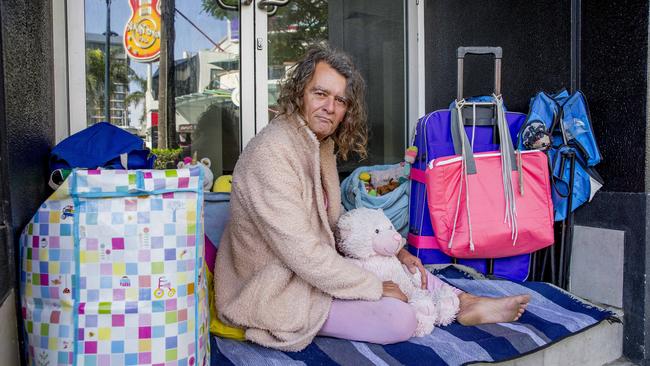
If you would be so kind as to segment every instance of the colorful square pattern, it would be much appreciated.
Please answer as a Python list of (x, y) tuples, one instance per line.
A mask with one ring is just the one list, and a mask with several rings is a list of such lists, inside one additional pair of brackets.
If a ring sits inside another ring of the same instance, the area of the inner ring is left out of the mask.
[(161, 171), (75, 170), (68, 179), (39, 209), (21, 236), (21, 271), (22, 313), (28, 337), (30, 364), (71, 365), (108, 365), (119, 364), (204, 365), (208, 359), (208, 306), (203, 257), (203, 228), (201, 220), (203, 208), (200, 171), (184, 170)]

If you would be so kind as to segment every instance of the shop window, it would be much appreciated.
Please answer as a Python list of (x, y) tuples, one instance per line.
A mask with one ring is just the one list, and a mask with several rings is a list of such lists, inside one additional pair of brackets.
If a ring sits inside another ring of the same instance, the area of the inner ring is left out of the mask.
[[(267, 35), (265, 44), (255, 46), (266, 48), (267, 60), (254, 59), (256, 64), (265, 63), (256, 73), (266, 68), (267, 85), (240, 86), (240, 22), (247, 10), (260, 8), (257, 0), (247, 7), (236, 0), (177, 0), (175, 14), (174, 71), (173, 90), (176, 113), (168, 122), (174, 125), (176, 146), (181, 148), (183, 156), (210, 157), (214, 176), (232, 173), (243, 144), (263, 125), (276, 114), (280, 85), (290, 67), (302, 56), (310, 44), (324, 41), (351, 54), (367, 83), (368, 118), (370, 131), (369, 159), (360, 163), (355, 160), (339, 165), (342, 172), (349, 172), (360, 164), (368, 165), (398, 162), (402, 159), (406, 138), (405, 3), (387, 0), (292, 0), (268, 13), (266, 22), (262, 23)], [(158, 147), (159, 87), (161, 77), (157, 60), (145, 57), (149, 43), (153, 44), (160, 29), (141, 29), (128, 22), (158, 16), (159, 0), (113, 1), (110, 6), (110, 39), (106, 41), (106, 1), (85, 0), (86, 112), (86, 125), (106, 121), (137, 131), (151, 149)], [(255, 110), (255, 105), (241, 105), (241, 95), (258, 95), (259, 88), (268, 91), (259, 98), (245, 98), (259, 102), (267, 96), (268, 110), (268, 116), (260, 116), (258, 109), (252, 119), (241, 121), (241, 110)], [(105, 90), (106, 52), (110, 52), (109, 93)], [(128, 49), (130, 36), (141, 43)], [(108, 117), (104, 98), (108, 94), (110, 104)], [(137, 34), (154, 34), (149, 38), (138, 38)], [(139, 58), (133, 56), (134, 49), (142, 52)], [(137, 3), (137, 9), (131, 9), (130, 3)]]
[[(169, 121), (175, 125), (175, 141), (182, 151), (178, 159), (195, 154), (200, 158), (210, 157), (214, 176), (231, 173), (240, 151), (239, 107), (231, 97), (234, 91), (239, 89), (239, 12), (220, 9), (214, 0), (176, 1), (174, 63), (174, 104), (177, 112)], [(141, 136), (150, 148), (158, 148), (159, 84), (160, 80), (158, 59), (143, 59), (150, 45), (161, 30), (148, 26), (159, 23), (160, 2), (156, 0), (114, 1), (110, 4), (110, 40), (107, 48), (106, 35), (107, 3), (103, 1), (85, 0), (86, 86), (87, 126), (107, 119), (114, 124), (125, 127)], [(105, 91), (106, 49), (110, 51), (109, 83), (110, 94)], [(137, 37), (137, 32), (153, 32), (154, 38)], [(105, 106), (106, 94), (109, 99), (109, 119)], [(133, 9), (129, 3), (135, 3)]]

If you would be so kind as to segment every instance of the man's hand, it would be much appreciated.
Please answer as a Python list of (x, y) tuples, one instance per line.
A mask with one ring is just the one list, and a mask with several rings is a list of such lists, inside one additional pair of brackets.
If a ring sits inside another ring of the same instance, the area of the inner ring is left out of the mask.
[(421, 289), (427, 289), (427, 284), (428, 280), (427, 271), (424, 267), (420, 259), (408, 252), (406, 249), (402, 248), (396, 255), (399, 261), (406, 266), (411, 273), (415, 274), (418, 269), (421, 277)]
[(383, 292), (382, 296), (385, 297), (392, 297), (400, 300), (404, 302), (408, 302), (408, 299), (398, 286), (398, 285), (391, 281), (384, 281), (383, 284)]

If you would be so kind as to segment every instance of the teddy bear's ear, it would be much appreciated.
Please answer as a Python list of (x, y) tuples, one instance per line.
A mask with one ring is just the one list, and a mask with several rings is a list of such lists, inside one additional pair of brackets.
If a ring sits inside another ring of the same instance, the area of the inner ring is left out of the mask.
[(211, 162), (209, 158), (205, 157), (200, 160), (200, 162), (209, 168), (211, 167)]
[(341, 216), (338, 221), (337, 224), (336, 228), (335, 233), (337, 240), (337, 241), (343, 238), (347, 237), (347, 235), (351, 229), (352, 222), (351, 218), (350, 211), (348, 211)]
[(343, 255), (352, 256), (354, 257), (350, 251), (350, 241), (355, 235), (355, 225), (358, 225), (358, 223), (355, 224), (355, 220), (358, 220), (357, 215), (359, 215), (358, 209), (354, 209), (345, 213), (340, 217), (336, 227), (335, 233), (336, 239), (336, 247)]

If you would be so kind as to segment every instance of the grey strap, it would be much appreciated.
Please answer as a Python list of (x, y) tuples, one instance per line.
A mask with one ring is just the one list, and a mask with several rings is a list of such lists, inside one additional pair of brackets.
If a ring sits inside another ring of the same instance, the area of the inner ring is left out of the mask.
[[(468, 174), (476, 174), (476, 167), (471, 145), (467, 136), (464, 130), (464, 125), (460, 122), (458, 108), (453, 108), (451, 111), (451, 130), (452, 140), (454, 147), (454, 153), (457, 155), (462, 155), (465, 160)], [(464, 141), (464, 151), (461, 151), (463, 147), (463, 139)]]
[(499, 130), (500, 135), (500, 150), (504, 151), (504, 155), (509, 158), (512, 171), (518, 171), (518, 166), (517, 161), (515, 155), (515, 151), (510, 134), (505, 113), (503, 109), (503, 105), (500, 103), (501, 109), (497, 104), (497, 124), (496, 128), (500, 129)]
[[(454, 153), (457, 155), (463, 155), (467, 166), (467, 174), (476, 174), (476, 165), (472, 149), (467, 135), (464, 129), (464, 124), (459, 122), (459, 115), (458, 108), (451, 109), (451, 134), (454, 147)], [(515, 171), (519, 169), (516, 160), (514, 148), (505, 116), (505, 111), (501, 110), (495, 105), (497, 109), (496, 124), (494, 127), (499, 132), (500, 140), (500, 148), (510, 160), (509, 166)], [(461, 141), (465, 140), (464, 146), (465, 148), (464, 154), (461, 150), (463, 142)], [(465, 104), (462, 100), (455, 103), (461, 103), (461, 111)], [(471, 103), (466, 103), (470, 105)]]

